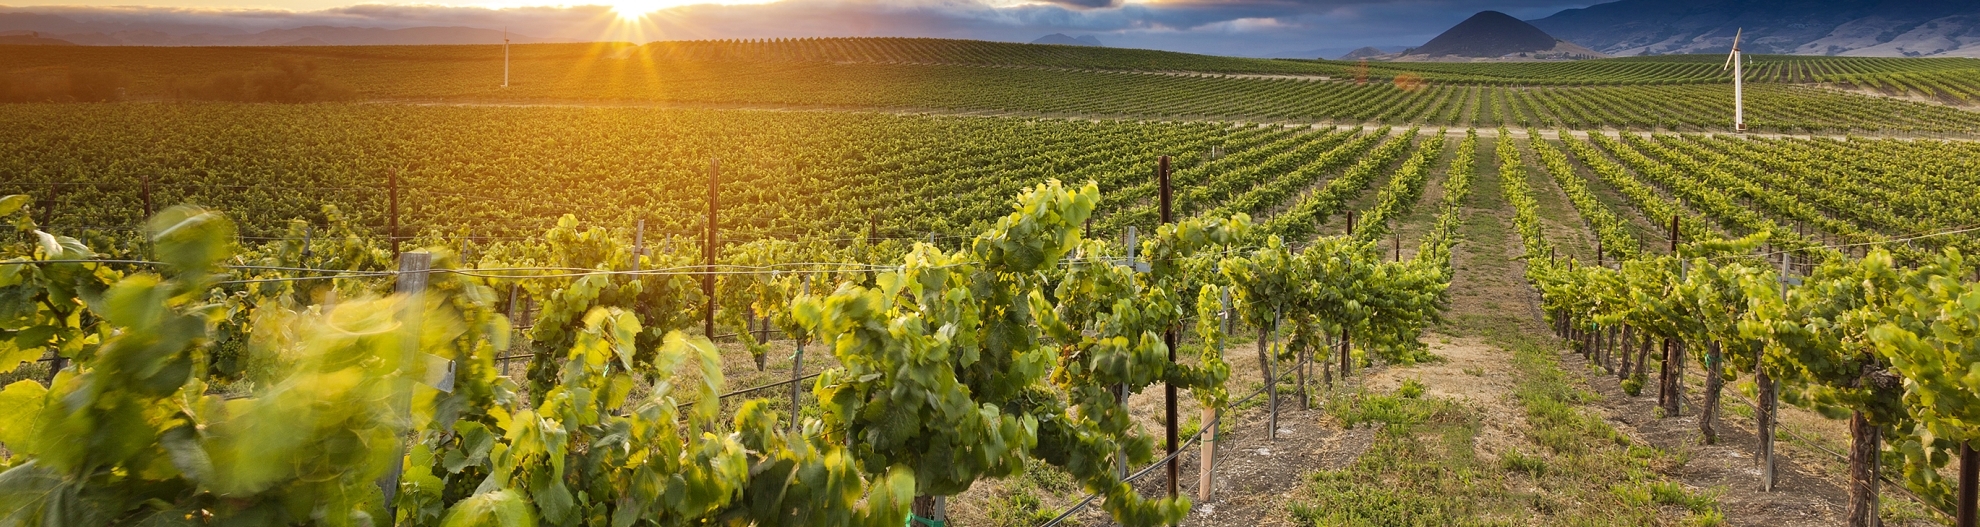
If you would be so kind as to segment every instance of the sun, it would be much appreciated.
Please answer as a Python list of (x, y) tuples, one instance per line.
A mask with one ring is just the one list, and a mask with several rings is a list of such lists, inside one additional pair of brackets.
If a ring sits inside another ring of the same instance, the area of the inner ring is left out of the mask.
[(607, 4), (620, 19), (626, 21), (637, 21), (657, 12), (669, 9), (693, 5), (736, 5), (772, 3), (779, 0), (612, 0)]
[(622, 20), (633, 21), (643, 18), (651, 13), (670, 8), (697, 3), (690, 0), (615, 0), (609, 3), (614, 13)]

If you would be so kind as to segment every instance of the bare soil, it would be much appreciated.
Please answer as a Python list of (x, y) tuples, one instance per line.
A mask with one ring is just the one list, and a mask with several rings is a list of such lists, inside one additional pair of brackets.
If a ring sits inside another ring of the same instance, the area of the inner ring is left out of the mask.
[(1499, 453), (1507, 451), (1524, 441), (1521, 435), (1526, 426), (1526, 418), (1513, 398), (1514, 374), (1509, 352), (1487, 343), (1480, 337), (1452, 337), (1440, 335), (1425, 335), (1430, 352), (1440, 358), (1440, 362), (1385, 369), (1373, 373), (1366, 382), (1371, 393), (1388, 393), (1396, 391), (1405, 380), (1415, 379), (1425, 387), (1424, 396), (1462, 401), (1466, 407), (1481, 412), (1482, 428), (1475, 444), (1480, 457), (1495, 462)]
[(1786, 442), (1776, 442), (1778, 483), (1775, 492), (1760, 492), (1760, 471), (1755, 454), (1759, 442), (1751, 421), (1721, 411), (1716, 444), (1702, 444), (1696, 405), (1700, 403), (1699, 394), (1687, 392), (1683, 410), (1678, 417), (1657, 418), (1655, 386), (1647, 387), (1638, 397), (1625, 394), (1615, 376), (1591, 373), (1594, 367), (1576, 353), (1562, 354), (1563, 369), (1582, 372), (1589, 388), (1603, 397), (1595, 405), (1613, 426), (1636, 442), (1679, 453), (1683, 463), (1671, 469), (1671, 475), (1692, 489), (1714, 492), (1730, 526), (1839, 526), (1848, 500), (1845, 481), (1802, 462), (1807, 453), (1789, 447)]

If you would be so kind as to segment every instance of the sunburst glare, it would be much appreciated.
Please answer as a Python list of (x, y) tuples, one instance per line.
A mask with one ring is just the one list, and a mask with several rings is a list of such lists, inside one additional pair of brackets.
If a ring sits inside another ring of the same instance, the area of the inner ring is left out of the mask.
[(613, 0), (607, 3), (621, 20), (630, 21), (636, 21), (656, 12), (669, 9), (697, 5), (740, 5), (773, 3), (779, 0)]

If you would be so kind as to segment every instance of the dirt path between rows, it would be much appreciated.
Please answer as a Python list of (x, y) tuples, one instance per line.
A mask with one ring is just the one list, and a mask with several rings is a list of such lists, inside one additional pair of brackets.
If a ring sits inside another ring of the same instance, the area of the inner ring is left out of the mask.
[[(1839, 475), (1808, 463), (1816, 458), (1810, 452), (1779, 443), (1780, 490), (1770, 493), (1758, 492), (1758, 470), (1751, 455), (1758, 441), (1751, 421), (1723, 411), (1717, 445), (1700, 445), (1696, 413), (1665, 419), (1656, 418), (1654, 387), (1636, 398), (1624, 394), (1616, 377), (1603, 374), (1578, 354), (1566, 352), (1561, 355), (1561, 369), (1601, 396), (1587, 405), (1633, 442), (1675, 452), (1680, 463), (1661, 471), (1692, 490), (1714, 494), (1729, 525), (1778, 527), (1837, 525), (1848, 500)], [(1496, 163), (1481, 163), (1465, 213), (1467, 241), (1455, 250), (1451, 313), (1455, 320), (1515, 325), (1529, 334), (1545, 333), (1537, 295), (1523, 279), (1523, 264), (1515, 260), (1521, 243), (1511, 225), (1511, 211), (1503, 199)], [(1443, 347), (1432, 347), (1449, 362), (1416, 368), (1407, 374), (1419, 376), (1431, 393), (1477, 400), (1476, 407), (1488, 412), (1479, 446), (1481, 455), (1495, 455), (1495, 443), (1513, 444), (1521, 438), (1505, 439), (1492, 423), (1517, 419), (1517, 404), (1510, 399), (1511, 353), (1477, 342), (1455, 339)], [(1549, 180), (1528, 154), (1529, 186), (1540, 192), (1553, 186)], [(1491, 143), (1482, 143), (1480, 160), (1496, 160)], [(1544, 206), (1569, 207), (1565, 200), (1542, 200)], [(1370, 385), (1389, 385), (1401, 382), (1377, 379)], [(1482, 353), (1467, 353), (1482, 347)]]
[[(1845, 480), (1802, 461), (1812, 458), (1807, 451), (1789, 447), (1787, 442), (1777, 442), (1778, 485), (1773, 493), (1759, 491), (1760, 472), (1755, 456), (1758, 440), (1752, 421), (1721, 412), (1717, 444), (1702, 445), (1696, 405), (1702, 400), (1697, 393), (1687, 393), (1682, 413), (1676, 418), (1661, 418), (1657, 416), (1655, 386), (1649, 387), (1638, 396), (1629, 396), (1621, 390), (1620, 381), (1611, 375), (1585, 374), (1589, 388), (1603, 396), (1595, 406), (1615, 426), (1636, 442), (1680, 453), (1678, 458), (1685, 461), (1670, 472), (1687, 486), (1715, 493), (1730, 526), (1807, 527), (1840, 525), (1848, 500)], [(1563, 369), (1586, 373), (1596, 367), (1577, 354), (1569, 353), (1562, 356)]]
[(1432, 166), (1417, 201), (1408, 212), (1401, 217), (1392, 231), (1392, 244), (1400, 242), (1400, 250), (1391, 249), (1395, 260), (1414, 258), (1421, 245), (1424, 236), (1428, 234), (1441, 212), (1440, 207), (1445, 197), (1445, 186), (1448, 182), (1452, 164), (1463, 137), (1453, 138), (1444, 135), (1443, 153)]

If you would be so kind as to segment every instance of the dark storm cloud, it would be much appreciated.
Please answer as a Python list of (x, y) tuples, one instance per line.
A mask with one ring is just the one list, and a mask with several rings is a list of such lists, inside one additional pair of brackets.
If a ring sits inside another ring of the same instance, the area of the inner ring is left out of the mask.
[[(1142, 2), (1115, 0), (1042, 0), (1022, 5), (995, 5), (976, 0), (787, 0), (770, 4), (726, 6), (702, 5), (670, 9), (650, 18), (636, 37), (623, 32), (606, 37), (616, 39), (766, 38), (832, 36), (906, 36), (1026, 41), (1051, 33), (1096, 36), (1109, 45), (1246, 56), (1324, 49), (1419, 44), (1477, 11), (1490, 9), (1529, 19), (1593, 3), (1587, 0), (1189, 0)], [(313, 25), (399, 28), (421, 26), (509, 27), (532, 36), (595, 39), (614, 22), (608, 8), (595, 6), (492, 9), (425, 5), (360, 5), (316, 11), (226, 10), (183, 8), (0, 7), (0, 31), (35, 28), (10, 27), (8, 12), (44, 13), (87, 22), (253, 31)]]

